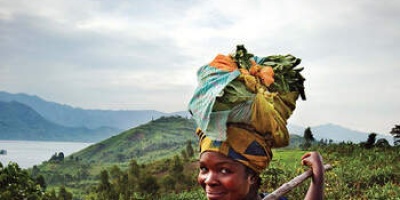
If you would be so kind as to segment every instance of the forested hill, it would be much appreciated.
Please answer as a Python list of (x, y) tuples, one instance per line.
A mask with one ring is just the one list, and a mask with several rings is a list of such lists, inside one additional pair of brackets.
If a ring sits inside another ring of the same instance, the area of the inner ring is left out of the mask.
[(15, 101), (9, 102), (4, 102), (0, 101), (0, 140), (24, 140), (47, 141), (68, 141), (91, 142), (95, 142), (106, 138), (113, 134), (117, 134), (116, 129), (104, 128), (90, 129), (83, 127), (68, 127), (59, 125), (49, 121), (44, 118), (33, 109), (25, 105)]
[(177, 116), (171, 117), (163, 117), (132, 129), (128, 130), (110, 138), (90, 146), (85, 149), (75, 153), (71, 156), (77, 157), (82, 160), (93, 161), (97, 163), (116, 163), (127, 162), (132, 159), (149, 162), (149, 161), (156, 160), (180, 153), (181, 149), (185, 146), (187, 141), (191, 140), (193, 145), (197, 145), (197, 137), (195, 134), (195, 124), (193, 120)]

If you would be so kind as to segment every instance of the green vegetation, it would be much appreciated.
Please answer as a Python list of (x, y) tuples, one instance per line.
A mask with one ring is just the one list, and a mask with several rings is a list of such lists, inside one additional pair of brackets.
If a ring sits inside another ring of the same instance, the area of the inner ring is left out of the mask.
[[(6, 167), (1, 167), (0, 182), (2, 191), (0, 199), (13, 195), (17, 191), (24, 191), (25, 196), (29, 195), (36, 196), (29, 199), (85, 199), (89, 200), (106, 199), (130, 200), (135, 199), (160, 199), (164, 200), (205, 199), (205, 195), (197, 183), (198, 168), (196, 146), (197, 139), (194, 135), (194, 126), (192, 121), (181, 117), (172, 117), (159, 119), (134, 129), (129, 130), (102, 142), (92, 146), (65, 158), (62, 153), (56, 153), (46, 162), (29, 170), (22, 170), (13, 164)], [(398, 163), (400, 146), (392, 147), (387, 145), (387, 141), (376, 141), (372, 132), (364, 144), (343, 143), (337, 144), (323, 140), (304, 146), (305, 138), (292, 136), (291, 143), (296, 145), (288, 148), (274, 149), (274, 157), (268, 169), (261, 174), (264, 181), (261, 187), (260, 192), (271, 192), (284, 183), (308, 169), (300, 165), (300, 158), (306, 151), (319, 151), (323, 156), (325, 163), (333, 164), (334, 168), (326, 173), (325, 192), (326, 199), (397, 199), (400, 195), (400, 167)], [(308, 181), (285, 195), (290, 199), (303, 199), (309, 183)], [(12, 170), (21, 181), (12, 186), (18, 190), (5, 187), (13, 179), (5, 178)], [(307, 133), (307, 137), (313, 134)]]
[(195, 133), (195, 125), (193, 121), (178, 116), (173, 117), (163, 117), (138, 127), (125, 131), (118, 135), (90, 146), (82, 151), (75, 153), (72, 156), (88, 162), (105, 163), (118, 163), (121, 165), (128, 163), (132, 158), (140, 162), (150, 162), (158, 159), (167, 158), (173, 156), (175, 152), (179, 152), (185, 148), (186, 143), (188, 140), (197, 141)]
[[(333, 144), (321, 146), (314, 146), (309, 149), (311, 151), (319, 151), (323, 156), (325, 163), (330, 163), (334, 166), (333, 170), (326, 172), (325, 193), (326, 199), (396, 199), (400, 194), (400, 168), (398, 164), (399, 154), (399, 148), (390, 147), (386, 148), (375, 147), (370, 149), (367, 149), (356, 144), (345, 143)], [(281, 185), (304, 171), (306, 168), (300, 166), (300, 157), (304, 152), (294, 150), (290, 151), (275, 152), (278, 155), (283, 153), (283, 159), (277, 158), (266, 172), (264, 189), (268, 191), (273, 191), (277, 185)], [(286, 195), (290, 199), (299, 199), (303, 198), (308, 186), (308, 182)], [(284, 159), (287, 154), (296, 154), (296, 158)]]
[(10, 163), (4, 167), (0, 162), (0, 199), (15, 200), (23, 199), (34, 200), (72, 200), (72, 193), (68, 192), (64, 186), (60, 187), (58, 194), (57, 195), (54, 189), (46, 192), (46, 185), (43, 176), (39, 175), (33, 176), (27, 171), (29, 170), (22, 169), (15, 163)]
[[(398, 163), (399, 147), (389, 147), (383, 148), (375, 147), (368, 149), (356, 144), (340, 143), (342, 144), (315, 145), (306, 151), (296, 149), (274, 149), (274, 157), (268, 169), (260, 175), (264, 181), (260, 190), (264, 192), (271, 192), (292, 178), (308, 169), (300, 165), (300, 157), (307, 151), (320, 151), (326, 163), (330, 163), (335, 167), (326, 173), (325, 192), (326, 199), (396, 199), (400, 194), (400, 167)], [(139, 164), (133, 160), (125, 171), (115, 165), (104, 169), (93, 176), (91, 181), (84, 180), (79, 182), (67, 182), (65, 186), (74, 193), (74, 197), (81, 197), (87, 199), (107, 199), (118, 196), (118, 199), (164, 199), (168, 200), (177, 199), (205, 199), (204, 194), (196, 182), (196, 176), (198, 171), (195, 157), (185, 160), (178, 152), (173, 158), (156, 161), (146, 164)], [(290, 199), (302, 199), (309, 185), (309, 180), (286, 195)]]

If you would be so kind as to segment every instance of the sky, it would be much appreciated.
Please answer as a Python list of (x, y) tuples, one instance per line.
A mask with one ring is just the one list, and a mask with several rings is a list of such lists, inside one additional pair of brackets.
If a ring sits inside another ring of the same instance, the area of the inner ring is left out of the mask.
[(400, 69), (399, 65), (400, 43), (400, 1), (351, 0), (324, 1), (318, 0), (256, 0), (252, 1), (238, 0), (165, 0), (161, 1), (83, 0), (43, 0), (34, 2), (27, 0), (0, 0), (0, 91), (36, 95), (46, 100), (85, 109), (136, 110), (150, 109), (165, 112), (185, 111), (197, 85), (196, 71), (202, 66), (212, 61), (216, 55), (233, 53), (237, 44), (244, 44), (248, 51), (258, 56), (281, 55), (290, 54), (302, 59), (303, 75), (306, 79), (305, 83), (307, 100), (297, 102), (297, 107), (288, 123), (303, 126), (314, 126), (331, 123), (355, 130), (367, 132), (389, 133), (395, 124), (400, 124)]

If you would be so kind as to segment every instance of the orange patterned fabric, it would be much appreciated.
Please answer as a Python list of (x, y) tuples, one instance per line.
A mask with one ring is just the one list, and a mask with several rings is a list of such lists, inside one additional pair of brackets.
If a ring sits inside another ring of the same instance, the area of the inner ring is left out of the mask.
[(234, 61), (231, 56), (227, 56), (220, 54), (215, 57), (215, 58), (209, 65), (213, 67), (217, 68), (221, 70), (228, 71), (233, 71), (237, 69), (238, 69), (238, 67), (236, 63)]

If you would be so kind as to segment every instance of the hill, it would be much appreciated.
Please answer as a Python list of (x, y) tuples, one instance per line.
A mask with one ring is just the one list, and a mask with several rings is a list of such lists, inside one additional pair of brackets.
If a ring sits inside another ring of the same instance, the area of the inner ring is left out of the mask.
[(195, 125), (194, 121), (178, 116), (173, 117), (163, 117), (132, 129), (128, 130), (110, 138), (90, 146), (83, 150), (82, 150), (71, 155), (74, 157), (78, 157), (81, 159), (98, 163), (116, 163), (127, 162), (132, 159), (149, 162), (180, 153), (181, 149), (185, 146), (187, 141), (191, 140), (193, 145), (196, 145), (197, 137), (195, 134)]
[(60, 125), (72, 127), (86, 127), (91, 128), (110, 127), (125, 130), (148, 122), (154, 119), (156, 119), (162, 116), (169, 116), (180, 115), (185, 117), (188, 116), (188, 112), (165, 113), (153, 110), (122, 110), (118, 111), (110, 110), (90, 110), (72, 107), (68, 105), (63, 105), (58, 103), (46, 101), (39, 97), (25, 94), (13, 94), (0, 91), (0, 101), (9, 102), (16, 101), (26, 105), (33, 109), (46, 119)]
[(33, 109), (25, 105), (15, 101), (9, 102), (4, 102), (0, 101), (0, 139), (5, 140), (20, 140), (55, 141), (70, 141), (91, 142), (95, 142), (106, 138), (114, 134), (118, 133), (116, 129), (106, 128), (105, 127), (94, 129), (90, 129), (83, 127), (68, 127), (59, 125), (49, 121), (44, 118)]

